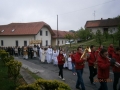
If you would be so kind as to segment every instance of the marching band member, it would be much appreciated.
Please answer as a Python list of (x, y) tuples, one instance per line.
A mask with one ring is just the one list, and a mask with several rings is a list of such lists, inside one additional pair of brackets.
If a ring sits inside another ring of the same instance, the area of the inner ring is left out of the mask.
[(71, 61), (72, 65), (72, 69), (73, 75), (77, 75), (75, 68), (75, 60), (76, 50), (73, 50), (72, 54), (71, 55), (72, 63)]
[(51, 63), (52, 61), (52, 49), (50, 45), (48, 49), (47, 50), (48, 55), (47, 53), (48, 57), (47, 55), (48, 59), (47, 57), (47, 63)]
[(95, 51), (96, 49), (94, 45), (92, 45), (90, 46), (91, 52), (89, 52), (88, 60), (87, 58), (89, 68), (90, 76), (89, 77), (91, 84), (95, 84), (93, 80), (93, 79), (97, 74), (97, 68), (94, 68), (94, 66), (96, 63), (96, 57), (95, 53), (96, 55)]
[(87, 58), (82, 58), (81, 60), (82, 53), (83, 51), (81, 47), (78, 47), (77, 50), (77, 52), (75, 56), (75, 66), (77, 74), (78, 79), (77, 77), (76, 88), (79, 89), (81, 88), (79, 86), (81, 85), (82, 90), (85, 90), (85, 87), (82, 76), (83, 74), (83, 72), (84, 64), (83, 64), (86, 59)]
[(119, 81), (120, 77), (120, 48), (118, 46), (115, 50), (115, 51), (112, 55), (112, 59), (113, 57), (116, 61), (117, 63), (118, 61), (119, 65), (117, 68), (114, 64), (113, 68), (114, 78), (113, 86), (113, 90), (119, 90), (120, 90), (120, 86), (119, 85), (119, 89), (117, 89), (117, 85)]
[(58, 52), (56, 49), (56, 47), (53, 51), (53, 57), (52, 55), (53, 61), (53, 65), (58, 65), (58, 62), (57, 57), (59, 53)]
[(37, 48), (35, 44), (33, 49), (34, 51), (33, 57), (36, 58), (37, 56)]
[(109, 44), (111, 45), (108, 47), (108, 50), (109, 58), (112, 58), (112, 54), (114, 51), (114, 49), (113, 44)]
[(57, 57), (59, 70), (59, 78), (62, 78), (62, 80), (66, 80), (63, 78), (63, 67), (65, 60), (62, 50), (61, 51), (60, 49), (59, 54)]
[(72, 61), (71, 57), (71, 53), (70, 51), (68, 58), (68, 69), (71, 70), (72, 70)]
[(41, 48), (41, 62), (45, 62), (46, 52), (44, 48)]
[(99, 90), (108, 90), (107, 83), (107, 79), (109, 78), (109, 74), (110, 68), (109, 70), (110, 66), (110, 62), (108, 58), (108, 53), (106, 49), (102, 49), (100, 52), (100, 54), (97, 59), (98, 69), (98, 71), (97, 76), (100, 83), (100, 87)]

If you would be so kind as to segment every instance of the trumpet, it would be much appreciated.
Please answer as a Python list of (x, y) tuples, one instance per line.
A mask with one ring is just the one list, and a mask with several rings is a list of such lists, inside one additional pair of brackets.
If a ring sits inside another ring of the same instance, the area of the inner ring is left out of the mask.
[(117, 61), (113, 58), (106, 57), (109, 59), (110, 63), (115, 65), (116, 67), (120, 67), (120, 63), (116, 62)]

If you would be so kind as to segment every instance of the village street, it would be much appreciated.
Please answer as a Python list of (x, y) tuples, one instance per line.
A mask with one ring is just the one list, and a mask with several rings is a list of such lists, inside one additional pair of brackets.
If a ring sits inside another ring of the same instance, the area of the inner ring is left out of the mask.
[[(50, 80), (56, 80), (54, 79), (62, 81), (60, 78), (58, 78), (58, 71), (59, 73), (58, 69), (59, 70), (57, 66), (55, 66), (52, 64), (48, 64), (44, 63), (44, 64), (40, 62), (38, 58), (31, 59), (25, 60), (21, 57), (15, 57), (15, 59), (21, 62), (22, 62), (23, 67), (26, 68), (27, 68), (31, 71), (35, 73), (39, 76), (45, 79)], [(71, 88), (73, 90), (78, 90), (76, 89), (75, 88), (75, 87), (77, 76), (75, 76), (71, 73), (73, 72), (67, 69), (64, 69), (63, 73), (64, 75), (65, 81), (62, 82), (64, 82), (68, 84)], [(85, 84), (86, 90), (98, 90), (99, 84), (99, 82), (96, 82), (95, 81), (96, 85), (91, 85), (91, 84), (88, 77), (89, 77), (89, 70), (87, 64), (86, 65), (84, 69), (83, 78)], [(113, 90), (112, 87), (113, 82), (108, 82), (108, 87), (109, 89), (107, 90)], [(110, 79), (114, 80), (113, 79), (113, 75), (111, 71), (110, 73)], [(97, 79), (95, 76), (96, 81), (97, 81)]]

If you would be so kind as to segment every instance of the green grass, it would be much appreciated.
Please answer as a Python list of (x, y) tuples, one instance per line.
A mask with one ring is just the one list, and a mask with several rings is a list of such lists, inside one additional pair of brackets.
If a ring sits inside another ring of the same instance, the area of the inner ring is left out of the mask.
[(29, 69), (25, 69), (33, 78), (37, 80), (38, 79), (43, 79), (37, 75), (36, 74), (31, 72)]
[[(7, 67), (5, 66), (4, 65), (2, 61), (0, 59), (0, 90), (15, 90), (16, 87), (12, 78), (8, 78)], [(26, 83), (22, 77), (23, 76), (19, 75), (18, 80), (16, 86), (17, 84), (17, 86), (22, 84), (26, 84)]]
[[(83, 41), (79, 43), (71, 44), (71, 48), (70, 45), (65, 45), (61, 47), (67, 47), (65, 46), (69, 47), (70, 52), (72, 50), (76, 50), (77, 47), (81, 45), (83, 45), (83, 48), (86, 48), (87, 46), (94, 45), (97, 47), (99, 47), (99, 43), (94, 39), (90, 39), (92, 40)], [(114, 44), (112, 41), (113, 41), (112, 38), (109, 38), (103, 42), (102, 43), (103, 47), (104, 45), (106, 49), (112, 42), (113, 44), (116, 48), (118, 45), (118, 41), (116, 40), (114, 40)]]

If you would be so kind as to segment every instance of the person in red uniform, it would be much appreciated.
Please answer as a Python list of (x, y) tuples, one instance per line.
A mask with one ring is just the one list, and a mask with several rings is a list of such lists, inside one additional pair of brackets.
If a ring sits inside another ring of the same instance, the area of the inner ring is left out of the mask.
[(96, 47), (93, 45), (90, 46), (91, 52), (89, 52), (89, 55), (87, 60), (88, 62), (89, 69), (90, 75), (89, 77), (91, 84), (95, 85), (93, 84), (95, 84), (93, 80), (93, 79), (97, 74), (97, 68), (94, 68), (94, 66), (96, 63), (96, 55), (95, 50), (96, 52)]
[(108, 47), (108, 50), (109, 58), (112, 58), (112, 54), (114, 51), (114, 49), (113, 44), (109, 44), (111, 45)]
[(63, 52), (64, 51), (60, 50), (59, 55), (57, 57), (58, 61), (59, 73), (59, 78), (62, 78), (62, 80), (66, 80), (63, 78), (63, 66), (65, 62), (65, 58), (64, 57)]
[(72, 69), (73, 75), (77, 75), (75, 68), (75, 60), (76, 50), (73, 50), (71, 55), (72, 63)]
[(82, 76), (83, 74), (84, 63), (86, 59), (86, 58), (81, 59), (82, 53), (83, 51), (81, 47), (78, 47), (77, 50), (75, 57), (75, 66), (77, 74), (77, 78), (78, 76), (76, 84), (76, 89), (80, 89), (81, 90), (79, 86), (81, 85), (82, 90), (85, 90), (85, 88)]
[[(119, 85), (119, 89), (117, 89), (117, 85), (119, 81), (120, 75), (120, 66), (118, 66), (118, 67), (114, 65), (112, 68), (113, 68), (114, 78), (113, 86), (113, 90), (120, 90), (120, 86)], [(118, 62), (120, 65), (120, 47), (118, 47), (114, 50), (116, 51), (112, 54), (112, 58), (114, 58), (116, 62)]]
[(102, 49), (100, 52), (100, 54), (97, 59), (98, 71), (97, 76), (100, 83), (100, 87), (99, 90), (108, 90), (107, 83), (108, 77), (109, 79), (109, 74), (110, 62), (108, 58), (108, 53), (106, 49)]

